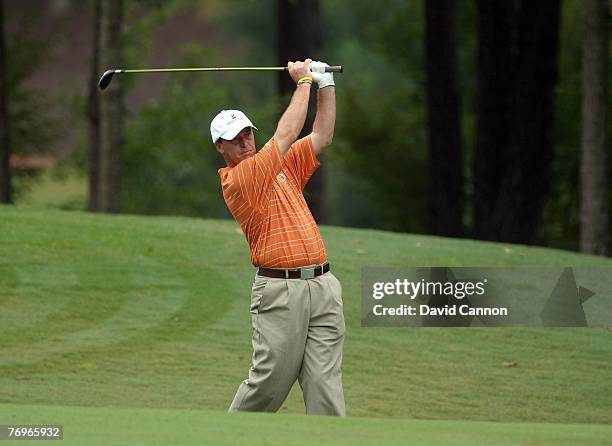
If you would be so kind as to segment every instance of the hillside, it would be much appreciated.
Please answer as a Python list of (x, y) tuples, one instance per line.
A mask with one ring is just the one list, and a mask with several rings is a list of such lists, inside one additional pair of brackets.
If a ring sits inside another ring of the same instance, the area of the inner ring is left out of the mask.
[[(0, 206), (0, 401), (8, 414), (10, 405), (69, 406), (104, 406), (225, 411), (250, 364), (249, 290), (254, 271), (248, 260), (246, 243), (234, 222), (175, 218), (98, 215), (79, 212), (25, 210)], [(498, 328), (494, 329), (360, 328), (360, 273), (363, 266), (489, 265), (587, 265), (612, 266), (612, 260), (547, 249), (354, 229), (322, 227), (333, 270), (344, 286), (347, 333), (343, 374), (349, 416), (422, 419), (560, 423), (612, 423), (612, 397), (608, 386), (612, 375), (612, 333), (605, 329)], [(295, 386), (282, 412), (303, 413), (300, 391)]]

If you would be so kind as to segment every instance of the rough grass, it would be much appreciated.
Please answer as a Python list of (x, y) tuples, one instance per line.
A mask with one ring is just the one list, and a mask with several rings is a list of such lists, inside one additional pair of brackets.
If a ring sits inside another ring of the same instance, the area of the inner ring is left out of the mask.
[[(251, 362), (249, 292), (254, 271), (249, 262), (246, 243), (234, 222), (190, 219), (97, 215), (80, 212), (26, 210), (0, 206), (0, 403), (24, 405), (107, 406), (225, 411)], [(494, 328), (360, 328), (360, 274), (363, 266), (395, 266), (612, 265), (610, 260), (548, 249), (372, 231), (324, 227), (323, 233), (334, 272), (343, 283), (348, 330), (343, 371), (348, 413), (351, 417), (368, 417), (602, 424), (612, 422), (612, 334), (604, 329)], [(304, 413), (298, 385), (296, 385), (281, 412)], [(516, 367), (504, 367), (505, 362), (516, 362)]]

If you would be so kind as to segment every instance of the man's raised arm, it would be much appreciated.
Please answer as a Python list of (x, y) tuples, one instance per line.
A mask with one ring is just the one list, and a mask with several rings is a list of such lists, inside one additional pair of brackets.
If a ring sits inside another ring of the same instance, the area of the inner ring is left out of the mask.
[(336, 117), (335, 85), (332, 73), (321, 72), (327, 64), (320, 62), (312, 62), (311, 69), (313, 78), (319, 87), (317, 102), (317, 111), (313, 125), (313, 129), (311, 135), (311, 139), (314, 151), (317, 155), (326, 147), (330, 145), (333, 139)]
[(312, 76), (310, 70), (311, 59), (307, 59), (303, 62), (288, 62), (288, 68), (289, 74), (297, 84), (290, 103), (279, 121), (274, 137), (279, 147), (280, 152), (282, 157), (286, 154), (293, 142), (295, 142), (303, 128), (307, 114), (312, 80)]

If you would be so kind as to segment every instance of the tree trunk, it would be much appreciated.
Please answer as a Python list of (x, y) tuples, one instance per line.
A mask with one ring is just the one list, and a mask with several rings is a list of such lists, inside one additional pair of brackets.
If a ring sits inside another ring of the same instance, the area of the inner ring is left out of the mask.
[(8, 103), (8, 91), (6, 71), (6, 51), (4, 35), (4, 13), (3, 0), (0, 0), (0, 203), (12, 203), (12, 197), (10, 159), (10, 147), (9, 126)]
[(89, 166), (89, 190), (88, 209), (93, 212), (100, 211), (100, 192), (99, 188), (100, 184), (100, 109), (99, 92), (97, 83), (100, 75), (100, 36), (101, 6), (102, 0), (94, 0), (94, 12), (93, 27), (94, 31), (93, 40), (93, 54), (91, 62), (91, 69), (89, 85), (89, 92), (87, 108), (89, 122), (88, 123), (90, 147)]
[[(121, 184), (123, 133), (123, 91), (121, 78), (117, 76), (101, 96), (100, 94), (100, 109), (99, 184), (99, 209), (104, 212), (121, 212)], [(101, 2), (101, 12), (100, 61), (102, 70), (122, 67), (122, 18), (123, 0), (109, 0)]]
[(585, 11), (583, 35), (582, 80), (582, 125), (580, 179), (581, 183), (580, 240), (580, 250), (585, 253), (600, 255), (608, 255), (608, 231), (609, 213), (608, 205), (610, 182), (608, 174), (607, 135), (608, 127), (607, 110), (608, 88), (608, 23), (609, 17), (608, 0), (585, 0)]
[[(277, 0), (277, 58), (279, 66), (284, 66), (290, 61), (303, 60), (308, 57), (314, 60), (320, 60), (322, 53), (322, 36), (319, 0)], [(306, 189), (306, 198), (313, 216), (318, 223), (325, 223), (326, 219), (324, 208), (324, 169), (323, 163), (311, 178)], [(310, 98), (308, 115), (300, 137), (304, 137), (311, 132), (316, 110), (317, 85), (313, 85)], [(295, 90), (295, 84), (286, 73), (279, 73), (278, 87), (281, 98)]]
[(426, 58), (429, 131), (431, 227), (434, 234), (454, 237), (463, 235), (462, 217), (463, 213), (463, 163), (461, 138), (460, 111), (460, 99), (457, 78), (455, 40), (456, 0), (427, 0), (426, 5)]
[(474, 169), (475, 226), (474, 231), (477, 238), (519, 243), (536, 243), (545, 199), (548, 191), (550, 164), (553, 154), (553, 130), (554, 90), (557, 79), (557, 61), (559, 26), (559, 0), (543, 0), (536, 2), (521, 0), (502, 0), (498, 1), (478, 0), (479, 18), (478, 128)]

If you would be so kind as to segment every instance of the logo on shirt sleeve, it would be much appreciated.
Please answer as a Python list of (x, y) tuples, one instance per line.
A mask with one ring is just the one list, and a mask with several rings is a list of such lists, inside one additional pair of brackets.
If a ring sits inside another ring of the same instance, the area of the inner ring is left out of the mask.
[(287, 183), (287, 178), (283, 172), (280, 172), (276, 177), (278, 182), (283, 183)]

